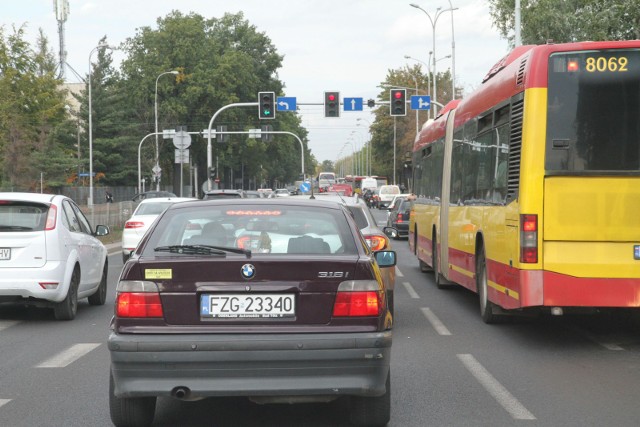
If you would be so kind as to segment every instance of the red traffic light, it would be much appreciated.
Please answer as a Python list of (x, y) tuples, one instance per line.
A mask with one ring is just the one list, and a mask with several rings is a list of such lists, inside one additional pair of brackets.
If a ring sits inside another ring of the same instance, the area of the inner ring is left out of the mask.
[(403, 95), (401, 91), (394, 91), (394, 96), (397, 100), (398, 99), (402, 98)]
[(334, 94), (329, 94), (328, 96), (328, 100), (331, 101), (335, 101), (335, 97), (336, 98)]

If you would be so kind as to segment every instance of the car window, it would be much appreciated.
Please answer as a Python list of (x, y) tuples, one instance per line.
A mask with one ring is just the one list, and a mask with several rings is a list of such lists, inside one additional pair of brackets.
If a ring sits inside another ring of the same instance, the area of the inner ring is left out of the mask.
[[(154, 252), (155, 247), (179, 245), (203, 245), (226, 246), (250, 250), (255, 253), (280, 254), (357, 254), (356, 241), (346, 219), (346, 214), (343, 210), (331, 209), (319, 209), (312, 206), (297, 207), (248, 205), (236, 206), (226, 204), (213, 207), (209, 205), (205, 208), (191, 207), (187, 209), (171, 210), (161, 218), (143, 251), (143, 255), (154, 256), (166, 256), (166, 252)], [(200, 229), (194, 234), (193, 229), (188, 224), (201, 224)]]
[(170, 206), (173, 202), (160, 202), (156, 203), (141, 203), (138, 207), (134, 213), (134, 215), (158, 215), (162, 213), (166, 208)]
[(49, 207), (46, 205), (31, 202), (13, 201), (3, 201), (0, 204), (0, 231), (40, 231), (44, 230), (47, 215)]
[(63, 207), (63, 220), (65, 225), (70, 231), (75, 232), (82, 232), (82, 227), (71, 205), (68, 201), (64, 201), (62, 205)]
[(347, 207), (352, 214), (354, 218), (359, 229), (363, 229), (369, 226), (368, 221), (364, 212), (363, 209), (357, 206), (347, 206)]
[(77, 205), (68, 201), (65, 201), (65, 203), (69, 203), (78, 219), (82, 232), (86, 233), (87, 234), (92, 234), (92, 231), (91, 226), (88, 220), (81, 211)]

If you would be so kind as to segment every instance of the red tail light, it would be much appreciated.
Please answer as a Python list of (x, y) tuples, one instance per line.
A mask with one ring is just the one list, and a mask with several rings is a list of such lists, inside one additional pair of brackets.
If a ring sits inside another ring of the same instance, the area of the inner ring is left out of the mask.
[(45, 231), (47, 231), (55, 229), (56, 225), (57, 212), (57, 208), (55, 205), (51, 205), (48, 210), (46, 222), (45, 227)]
[(127, 229), (131, 229), (140, 228), (144, 227), (144, 222), (136, 221), (127, 221), (125, 224), (124, 228)]
[(116, 306), (116, 316), (121, 317), (154, 318), (163, 317), (163, 312), (159, 294), (143, 293), (122, 293), (117, 295)]
[(385, 249), (388, 247), (388, 240), (386, 236), (372, 235), (364, 235), (365, 239), (372, 251), (377, 251)]
[(117, 293), (115, 311), (117, 317), (136, 318), (163, 318), (163, 309), (157, 285), (153, 282), (145, 281), (122, 281), (118, 283), (116, 291)]
[(241, 249), (251, 249), (251, 237), (249, 236), (243, 236), (239, 238), (238, 238), (236, 242), (236, 246)]
[(382, 297), (383, 293), (381, 285), (376, 280), (350, 281), (342, 282), (339, 286), (334, 305), (333, 312), (333, 317), (352, 317), (379, 316), (384, 305)]
[(537, 215), (533, 214), (522, 214), (520, 217), (520, 262), (525, 263), (538, 263), (538, 230)]

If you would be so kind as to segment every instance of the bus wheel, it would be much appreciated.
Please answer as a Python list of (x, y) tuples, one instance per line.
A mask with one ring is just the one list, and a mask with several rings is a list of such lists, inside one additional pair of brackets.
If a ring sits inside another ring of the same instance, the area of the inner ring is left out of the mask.
[(486, 258), (483, 250), (482, 249), (477, 259), (476, 274), (477, 288), (479, 296), (480, 309), (480, 313), (483, 321), (488, 324), (498, 323), (499, 316), (495, 314), (496, 309), (493, 303), (489, 301), (488, 294), (488, 283), (486, 269)]

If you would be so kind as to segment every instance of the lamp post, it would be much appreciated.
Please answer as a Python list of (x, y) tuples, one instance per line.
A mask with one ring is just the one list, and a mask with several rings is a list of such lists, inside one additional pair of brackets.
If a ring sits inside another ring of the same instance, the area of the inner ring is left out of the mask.
[(161, 76), (169, 74), (176, 75), (180, 73), (175, 70), (171, 70), (173, 71), (164, 72), (158, 75), (156, 79), (155, 86), (154, 113), (155, 111), (155, 148), (156, 146), (155, 155), (155, 162), (154, 173), (158, 174), (156, 182), (156, 191), (160, 191), (160, 183), (159, 160), (159, 153), (158, 130), (158, 81)]
[[(433, 94), (432, 99), (437, 102), (437, 82), (436, 59), (435, 31), (438, 18), (445, 12), (450, 11), (456, 10), (458, 8), (452, 8), (443, 10), (441, 7), (437, 8), (433, 20), (430, 14), (420, 6), (414, 3), (412, 3), (409, 5), (422, 11), (423, 11), (428, 18), (431, 24), (432, 28), (432, 34), (433, 42), (432, 40), (433, 63), (433, 74), (434, 78), (433, 83)], [(433, 112), (434, 119), (437, 115), (437, 103), (434, 107), (434, 114)]]
[(93, 155), (92, 118), (92, 69), (91, 58), (93, 53), (100, 48), (116, 49), (113, 47), (103, 43), (102, 43), (90, 50), (89, 59), (88, 99), (89, 133), (89, 194), (88, 205), (93, 206), (94, 193), (93, 182)]
[[(369, 136), (367, 155), (367, 175), (371, 177), (372, 156), (372, 148), (371, 139)], [(372, 125), (371, 122), (363, 118), (357, 118), (357, 121), (364, 121), (368, 123), (369, 127), (369, 135), (370, 133), (370, 129)], [(360, 123), (356, 124), (360, 126)]]
[(451, 0), (448, 0), (450, 7), (451, 15), (452, 37), (452, 43), (451, 41), (452, 51), (451, 55), (452, 63), (452, 100), (456, 98), (455, 77), (455, 43), (454, 28), (454, 24), (453, 11), (455, 10), (452, 5)]

